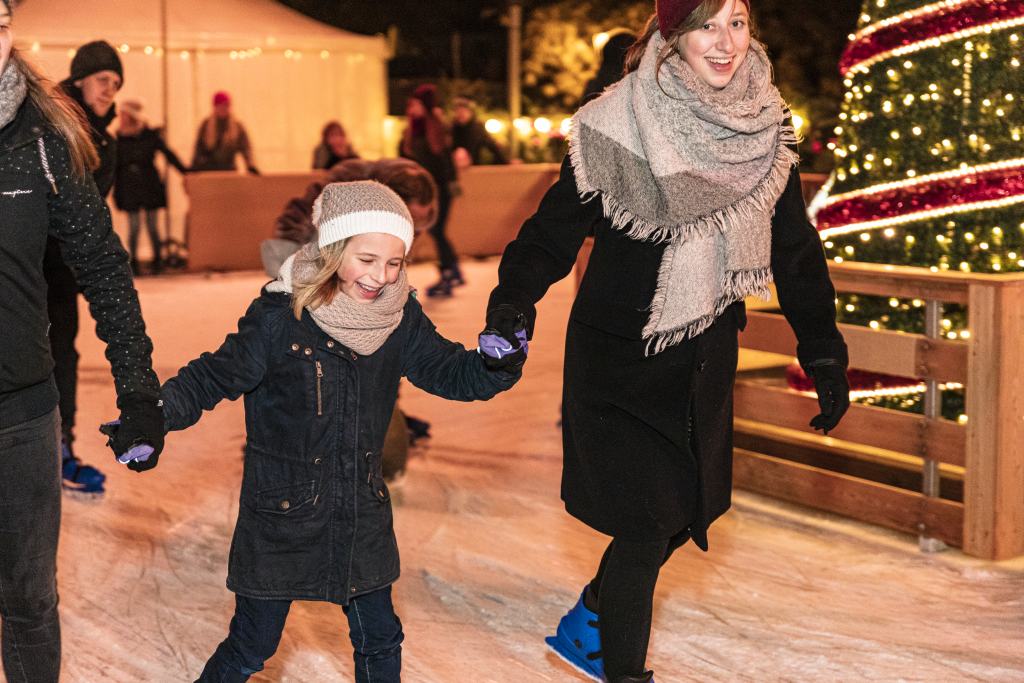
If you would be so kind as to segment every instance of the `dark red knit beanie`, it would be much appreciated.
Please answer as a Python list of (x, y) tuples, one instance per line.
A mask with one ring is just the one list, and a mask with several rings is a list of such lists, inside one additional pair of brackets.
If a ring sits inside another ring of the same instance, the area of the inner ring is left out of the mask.
[(428, 112), (432, 112), (434, 108), (440, 106), (440, 101), (438, 91), (436, 86), (432, 84), (422, 84), (414, 90), (412, 97), (421, 101)]
[[(667, 39), (676, 28), (681, 24), (702, 4), (703, 0), (656, 0), (656, 9), (660, 31), (663, 37)], [(750, 6), (750, 0), (742, 0), (749, 10)]]

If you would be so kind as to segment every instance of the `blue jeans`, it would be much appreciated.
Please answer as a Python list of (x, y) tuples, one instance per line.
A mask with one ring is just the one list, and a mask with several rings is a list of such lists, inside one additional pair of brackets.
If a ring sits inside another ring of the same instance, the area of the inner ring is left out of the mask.
[(61, 510), (60, 455), (60, 428), (57, 411), (53, 410), (43, 416), (15, 426), (0, 430), (0, 611), (3, 670), (9, 683), (57, 683), (60, 671), (61, 645), (57, 605), (56, 560)]
[[(236, 609), (230, 625), (228, 637), (219, 644), (196, 683), (243, 683), (253, 674), (262, 670), (264, 664), (277, 650), (291, 603), (286, 600), (262, 600), (236, 595)], [(344, 611), (348, 619), (350, 639), (354, 649), (355, 677), (356, 683), (400, 683), (401, 657), (401, 644), (404, 638), (401, 623), (394, 611), (390, 586), (352, 599)]]

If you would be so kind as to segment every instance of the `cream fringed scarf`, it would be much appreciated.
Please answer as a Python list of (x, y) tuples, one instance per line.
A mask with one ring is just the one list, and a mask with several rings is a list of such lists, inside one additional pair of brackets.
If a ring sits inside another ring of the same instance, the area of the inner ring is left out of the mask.
[[(339, 291), (331, 302), (314, 309), (308, 309), (316, 324), (334, 339), (361, 355), (370, 355), (379, 349), (400, 324), (410, 292), (406, 273), (403, 267), (397, 282), (384, 287), (379, 297), (371, 303), (360, 303)], [(294, 282), (309, 281), (317, 272), (316, 260), (319, 250), (316, 243), (310, 243), (286, 260), (281, 267), (278, 280), (267, 287), (269, 291), (292, 293)]]
[(664, 41), (657, 32), (650, 42), (639, 67), (601, 97), (583, 107), (574, 117), (570, 154), (579, 193), (585, 200), (599, 195), (611, 224), (636, 240), (667, 241), (648, 320), (642, 332), (650, 355), (703, 332), (730, 304), (751, 295), (769, 296), (771, 217), (799, 156), (789, 147), (797, 142), (784, 100), (772, 82), (771, 67), (763, 47), (754, 41), (731, 82), (720, 91), (705, 84), (675, 52), (661, 67), (660, 84), (655, 79), (656, 59)]

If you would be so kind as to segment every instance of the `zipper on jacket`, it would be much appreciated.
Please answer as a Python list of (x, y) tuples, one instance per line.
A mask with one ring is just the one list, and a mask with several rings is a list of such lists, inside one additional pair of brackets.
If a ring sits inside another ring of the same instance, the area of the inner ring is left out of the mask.
[(319, 360), (315, 362), (316, 370), (317, 413), (318, 416), (322, 416), (322, 398), (321, 383), (324, 375), (321, 363)]

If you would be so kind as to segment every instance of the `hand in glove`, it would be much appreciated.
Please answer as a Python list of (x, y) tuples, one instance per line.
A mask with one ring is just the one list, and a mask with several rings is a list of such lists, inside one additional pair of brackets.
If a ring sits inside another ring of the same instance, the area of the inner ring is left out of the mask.
[(487, 327), (479, 336), (479, 351), (488, 369), (515, 371), (525, 363), (528, 351), (528, 346), (525, 317), (511, 305), (501, 304), (487, 312)]
[(810, 364), (807, 369), (814, 382), (821, 412), (811, 420), (810, 426), (817, 430), (821, 430), (827, 435), (829, 431), (835, 429), (850, 405), (849, 395), (850, 389), (845, 365), (833, 359), (821, 359)]
[[(109, 437), (108, 444), (120, 462), (125, 463), (134, 471), (141, 472), (156, 467), (164, 442), (165, 429), (162, 405), (157, 399), (136, 393), (120, 397), (121, 414), (119, 420), (101, 426), (100, 431)], [(137, 447), (144, 445), (153, 449), (148, 455)]]

